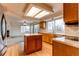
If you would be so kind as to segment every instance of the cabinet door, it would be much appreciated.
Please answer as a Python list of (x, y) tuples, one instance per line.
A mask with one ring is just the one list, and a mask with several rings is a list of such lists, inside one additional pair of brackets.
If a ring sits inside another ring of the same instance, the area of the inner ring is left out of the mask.
[(38, 50), (42, 49), (42, 36), (40, 35), (36, 37), (36, 50)]
[(56, 56), (65, 56), (65, 52), (64, 49), (65, 49), (63, 44), (53, 41), (53, 55)]
[(53, 42), (54, 46), (53, 44), (53, 55), (56, 56), (79, 56), (79, 49), (75, 47), (67, 45), (66, 44), (54, 41)]
[(42, 37), (43, 41), (45, 41), (45, 35), (44, 33)]
[(26, 53), (31, 53), (35, 51), (35, 37), (31, 36), (29, 36), (29, 38), (28, 36), (26, 40), (28, 41), (23, 44), (26, 44), (27, 47), (24, 47), (26, 51)]
[(69, 23), (67, 24), (71, 23), (75, 23), (78, 22), (78, 3), (64, 3), (63, 7), (64, 11), (63, 9), (64, 13), (64, 17), (65, 23)]
[(65, 50), (65, 54), (68, 56), (79, 56), (79, 49), (75, 47), (67, 45), (64, 45)]

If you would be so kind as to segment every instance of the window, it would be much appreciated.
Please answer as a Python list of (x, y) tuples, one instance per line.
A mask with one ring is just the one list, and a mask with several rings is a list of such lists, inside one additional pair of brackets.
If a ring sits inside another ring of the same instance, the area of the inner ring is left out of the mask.
[(52, 29), (52, 22), (48, 22), (47, 24), (47, 28), (48, 32), (53, 32)]
[(32, 25), (27, 25), (21, 26), (21, 32), (24, 33), (35, 33), (39, 32), (39, 24), (33, 25), (35, 24), (30, 24)]
[(64, 31), (64, 23), (63, 19), (58, 19), (60, 20), (55, 20), (55, 31), (53, 32), (58, 33), (63, 33)]
[(34, 33), (40, 32), (39, 31), (39, 24), (35, 24), (37, 25), (34, 25)]
[(63, 19), (57, 19), (59, 20), (55, 20), (47, 22), (47, 31), (51, 33), (51, 32), (54, 33), (63, 33), (64, 31), (64, 23)]
[(21, 27), (21, 32), (24, 33), (30, 33), (30, 26), (26, 25), (22, 26)]

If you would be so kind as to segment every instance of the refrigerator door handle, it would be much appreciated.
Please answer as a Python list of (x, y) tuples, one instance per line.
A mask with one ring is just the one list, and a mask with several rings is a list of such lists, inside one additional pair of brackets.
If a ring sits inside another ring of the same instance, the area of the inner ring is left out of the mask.
[(7, 28), (6, 21), (4, 14), (2, 15), (1, 24), (1, 34), (2, 40), (4, 40), (6, 36), (7, 32)]

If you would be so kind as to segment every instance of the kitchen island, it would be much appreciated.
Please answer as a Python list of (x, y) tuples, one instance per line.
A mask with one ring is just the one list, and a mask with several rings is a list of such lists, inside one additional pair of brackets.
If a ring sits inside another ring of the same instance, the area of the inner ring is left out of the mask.
[(24, 52), (25, 54), (29, 54), (40, 50), (42, 49), (42, 35), (37, 33), (33, 33), (35, 34), (25, 34), (24, 37)]

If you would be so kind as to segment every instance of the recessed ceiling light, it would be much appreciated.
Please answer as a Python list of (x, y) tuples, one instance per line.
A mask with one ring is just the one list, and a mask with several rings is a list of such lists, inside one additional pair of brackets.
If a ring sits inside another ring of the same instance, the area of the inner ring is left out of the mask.
[(24, 15), (29, 16), (31, 16), (32, 17), (41, 11), (41, 9), (34, 7), (32, 7), (27, 14)]
[(50, 13), (46, 11), (42, 11), (42, 12), (35, 16), (35, 18), (40, 18), (49, 14)]

